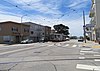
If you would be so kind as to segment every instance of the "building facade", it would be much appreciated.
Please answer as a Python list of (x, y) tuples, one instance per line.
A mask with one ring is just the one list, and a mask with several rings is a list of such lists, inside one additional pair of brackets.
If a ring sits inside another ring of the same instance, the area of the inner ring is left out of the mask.
[(26, 22), (24, 23), (30, 25), (30, 40), (31, 38), (34, 42), (38, 42), (42, 40), (43, 39), (44, 40), (45, 39), (49, 40), (49, 36), (51, 31), (51, 27), (45, 26), (38, 24), (30, 22)]
[(90, 23), (93, 24), (95, 24), (94, 30), (93, 33), (94, 31), (96, 38), (95, 36), (95, 40), (98, 40), (100, 37), (100, 0), (90, 0), (92, 1), (92, 5), (89, 17), (91, 18), (91, 19)]
[(43, 26), (45, 27), (45, 41), (49, 41), (50, 39), (51, 27), (47, 26)]
[(29, 37), (29, 32), (30, 26), (28, 25), (22, 24), (24, 23), (20, 23), (9, 21), (5, 21), (7, 22), (0, 22), (0, 43), (20, 43), (21, 40), (26, 39)]
[(87, 35), (91, 41), (95, 40), (95, 36), (96, 38), (94, 31), (94, 29), (95, 25), (93, 24), (86, 24), (86, 31)]

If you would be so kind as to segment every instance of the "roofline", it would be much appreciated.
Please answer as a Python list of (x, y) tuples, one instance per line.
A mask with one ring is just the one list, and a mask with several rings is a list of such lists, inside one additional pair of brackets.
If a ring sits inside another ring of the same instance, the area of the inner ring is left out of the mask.
[(52, 28), (50, 26), (46, 26), (39, 24), (31, 22), (23, 22), (26, 23), (38, 25), (43, 27), (47, 27)]
[(12, 21), (6, 21), (4, 22), (0, 22), (0, 24), (5, 24), (9, 23), (20, 24), (28, 26), (29, 26), (31, 25), (27, 25), (23, 23), (20, 23)]

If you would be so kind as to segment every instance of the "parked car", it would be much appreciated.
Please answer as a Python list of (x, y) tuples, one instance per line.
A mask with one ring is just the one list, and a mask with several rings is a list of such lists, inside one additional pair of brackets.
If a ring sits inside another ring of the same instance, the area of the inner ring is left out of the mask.
[(78, 42), (83, 42), (85, 40), (81, 38), (82, 39), (78, 39)]
[(20, 42), (23, 44), (30, 43), (34, 42), (32, 41), (34, 40), (27, 39)]
[(98, 38), (98, 42), (100, 45), (100, 38)]
[(69, 41), (71, 39), (67, 38), (66, 37), (66, 41)]
[(39, 42), (43, 42), (44, 44), (45, 40), (44, 37), (43, 39), (42, 37), (39, 41)]

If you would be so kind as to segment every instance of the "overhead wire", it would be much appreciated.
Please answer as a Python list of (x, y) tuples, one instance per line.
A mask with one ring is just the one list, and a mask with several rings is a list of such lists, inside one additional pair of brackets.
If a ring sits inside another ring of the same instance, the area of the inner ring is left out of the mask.
[(25, 11), (28, 15), (29, 13), (21, 8), (17, 5), (15, 5), (5, 0), (2, 0), (5, 2), (15, 7), (16, 8), (17, 8), (23, 11), (24, 13)]
[[(15, 5), (7, 1), (3, 0), (4, 1), (7, 3), (8, 3), (17, 8), (27, 13), (28, 15), (29, 13), (21, 8), (17, 5)], [(59, 20), (66, 15), (71, 16), (68, 14), (69, 12), (66, 13), (62, 14), (53, 14), (56, 15), (62, 15), (58, 18), (57, 19)], [(73, 11), (73, 12), (77, 13), (78, 12), (74, 9), (68, 8), (68, 9)], [(29, 6), (33, 5), (29, 3), (28, 5), (25, 1), (24, 3), (28, 6)], [(48, 7), (48, 8), (53, 10), (53, 9)], [(22, 2), (23, 2), (23, 1), (22, 0)]]

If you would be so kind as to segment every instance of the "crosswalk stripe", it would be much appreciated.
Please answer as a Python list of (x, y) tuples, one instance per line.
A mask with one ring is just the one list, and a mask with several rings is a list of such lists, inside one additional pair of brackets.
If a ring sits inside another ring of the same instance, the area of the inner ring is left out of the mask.
[(64, 45), (67, 46), (69, 46), (69, 44)]
[(52, 46), (54, 45), (50, 45), (48, 46)]
[(85, 57), (79, 57), (79, 59), (85, 59)]
[(85, 51), (89, 51), (93, 49), (91, 48), (83, 48), (80, 50)]
[(78, 45), (74, 45), (71, 47), (76, 47)]
[(86, 55), (84, 53), (80, 53), (80, 55)]
[(100, 59), (94, 59), (94, 61), (98, 61), (99, 63)]
[(90, 70), (97, 71), (95, 70), (100, 70), (100, 66), (95, 66), (82, 64), (77, 64), (76, 67), (78, 69)]
[(98, 56), (99, 58), (100, 55), (95, 55), (93, 56)]
[(89, 51), (82, 51), (81, 49), (80, 53), (97, 53), (99, 52)]

